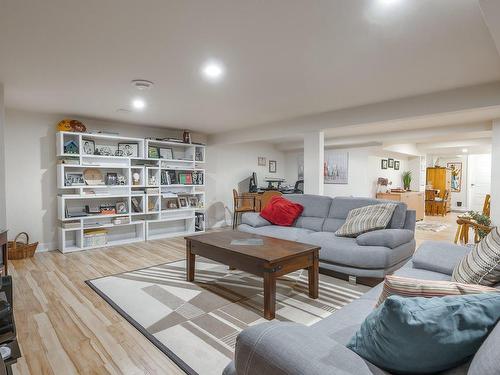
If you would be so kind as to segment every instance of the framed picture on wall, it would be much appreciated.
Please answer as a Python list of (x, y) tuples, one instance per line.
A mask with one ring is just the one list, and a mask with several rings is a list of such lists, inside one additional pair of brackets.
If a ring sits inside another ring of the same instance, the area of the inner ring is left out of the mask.
[(267, 162), (267, 159), (264, 157), (258, 157), (258, 166), (266, 166)]
[(269, 160), (269, 173), (276, 173), (277, 171), (277, 162), (273, 160)]
[(392, 169), (393, 167), (394, 169), (394, 159), (390, 158), (388, 158), (388, 168)]
[(460, 192), (461, 190), (462, 174), (462, 163), (460, 162), (449, 162), (451, 163), (447, 163), (447, 168), (451, 170), (451, 191), (454, 192)]
[(382, 159), (381, 162), (381, 169), (384, 170), (388, 169), (388, 160), (386, 159)]
[(400, 168), (400, 161), (396, 160), (395, 162), (394, 160), (394, 170), (399, 170)]
[(349, 172), (348, 168), (349, 164), (349, 154), (345, 151), (341, 151), (329, 150), (325, 151), (324, 160), (324, 184), (348, 184), (348, 180)]

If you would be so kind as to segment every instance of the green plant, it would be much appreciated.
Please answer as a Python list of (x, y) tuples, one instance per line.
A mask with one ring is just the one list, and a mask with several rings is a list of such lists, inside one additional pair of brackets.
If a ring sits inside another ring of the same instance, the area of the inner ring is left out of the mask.
[(404, 171), (402, 175), (403, 185), (405, 190), (409, 190), (410, 188), (411, 183), (412, 179), (412, 172), (410, 171)]
[[(467, 214), (471, 219), (479, 224), (486, 226), (490, 226), (491, 224), (491, 220), (489, 216), (485, 215), (481, 212), (472, 211), (468, 211)], [(484, 238), (488, 233), (478, 228), (477, 232), (480, 239)]]

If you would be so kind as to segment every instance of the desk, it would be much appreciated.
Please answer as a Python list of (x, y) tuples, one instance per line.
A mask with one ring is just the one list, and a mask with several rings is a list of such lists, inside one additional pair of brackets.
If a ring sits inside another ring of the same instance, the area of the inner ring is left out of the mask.
[(2, 252), (2, 259), (3, 265), (0, 265), (0, 275), (4, 276), (8, 274), (7, 271), (8, 263), (7, 236), (7, 230), (0, 230), (0, 244)]
[(377, 193), (376, 198), (378, 199), (398, 201), (406, 203), (408, 209), (416, 211), (416, 220), (423, 220), (425, 211), (425, 196), (423, 192), (390, 192), (388, 193)]
[(251, 192), (244, 192), (239, 195), (243, 198), (241, 204), (243, 206), (247, 206), (254, 207), (255, 211), (256, 212), (260, 212), (262, 207), (261, 206), (261, 199), (263, 192), (249, 193)]

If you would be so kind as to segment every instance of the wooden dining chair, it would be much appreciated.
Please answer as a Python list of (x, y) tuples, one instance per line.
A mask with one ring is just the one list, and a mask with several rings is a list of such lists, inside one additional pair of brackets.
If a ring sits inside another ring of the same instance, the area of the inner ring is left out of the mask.
[(249, 212), (255, 212), (255, 197), (248, 197), (239, 195), (236, 189), (233, 189), (233, 208), (234, 206), (233, 215), (233, 226), (232, 224), (233, 231), (237, 226), (238, 220), (242, 213)]
[(282, 195), (282, 193), (276, 190), (271, 190), (263, 193), (260, 200), (260, 211), (267, 205), (273, 196), (277, 196)]
[[(469, 234), (470, 228), (474, 228), (474, 242), (476, 243), (480, 241), (479, 231), (483, 231), (488, 233), (492, 229), (486, 230), (484, 228), (491, 228), (482, 226), (474, 221), (472, 221), (468, 214), (458, 216), (457, 221), (458, 225), (455, 237), (455, 243), (467, 244), (469, 241)], [(482, 213), (486, 216), (490, 217), (491, 195), (487, 194), (484, 201)]]
[(435, 203), (436, 209), (436, 213), (437, 215), (441, 214), (441, 216), (446, 216), (448, 208), (448, 202), (449, 194), (450, 194), (449, 190), (445, 190), (443, 195), (442, 200), (437, 200)]

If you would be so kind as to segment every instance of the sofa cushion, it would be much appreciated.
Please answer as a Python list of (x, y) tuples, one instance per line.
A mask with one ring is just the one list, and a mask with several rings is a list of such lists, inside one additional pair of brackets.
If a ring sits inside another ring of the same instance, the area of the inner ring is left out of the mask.
[(425, 280), (391, 275), (385, 277), (383, 288), (376, 306), (381, 305), (386, 299), (392, 295), (398, 295), (404, 297), (423, 297), (427, 298), (436, 297), (440, 297), (450, 295), (464, 295), (469, 294), (492, 293), (500, 292), (493, 288), (479, 285), (469, 284), (465, 284), (448, 281)]
[(461, 260), (471, 249), (467, 247), (459, 246), (448, 242), (436, 241), (426, 241), (420, 245), (413, 258), (413, 267), (445, 274), (451, 276), (455, 267)]
[(391, 219), (396, 206), (394, 203), (383, 203), (382, 204), (370, 205), (354, 209), (350, 211), (346, 219), (346, 221), (335, 233), (336, 236), (349, 237), (356, 237), (364, 233), (375, 230), (386, 228)]
[(311, 230), (302, 228), (277, 226), (273, 225), (255, 228), (245, 224), (243, 224), (238, 227), (238, 230), (244, 232), (257, 234), (265, 236), (273, 237), (282, 239), (304, 243), (308, 235), (315, 233)]
[(385, 229), (381, 230), (378, 230), (362, 234), (356, 238), (357, 245), (368, 246), (384, 246), (393, 249), (405, 243), (412, 241), (414, 238), (414, 232), (410, 230), (404, 229)]
[(500, 233), (498, 227), (496, 227), (474, 247), (472, 251), (465, 256), (455, 268), (452, 276), (452, 280), (465, 283), (475, 283), (483, 285), (492, 286), (500, 282)]
[(316, 245), (321, 247), (320, 254), (320, 261), (323, 261), (357, 268), (378, 269), (385, 269), (410, 257), (414, 250), (415, 244), (414, 240), (395, 249), (379, 246), (361, 246), (357, 244), (355, 238), (337, 237), (331, 232), (311, 232), (301, 241), (306, 243)]
[(286, 196), (286, 198), (294, 202), (301, 204), (304, 208), (302, 213), (294, 224), (293, 226), (309, 229), (316, 231), (321, 231), (326, 217), (328, 214), (332, 200), (330, 197), (324, 196), (301, 194), (291, 194)]
[(271, 225), (271, 223), (267, 220), (260, 216), (260, 213), (254, 212), (246, 212), (248, 213), (243, 213), (241, 220), (242, 225), (243, 224), (247, 224), (253, 227), (259, 227)]
[(263, 218), (267, 220), (273, 224), (281, 226), (291, 226), (301, 214), (304, 208), (303, 206), (297, 203), (291, 201), (281, 196), (273, 196), (267, 204), (262, 210), (260, 214)]
[(456, 367), (465, 361), (477, 351), (500, 317), (500, 293), (490, 293), (436, 298), (405, 298), (397, 296), (391, 296), (378, 308), (369, 315), (348, 344), (349, 348), (370, 362), (384, 369), (398, 373), (434, 373)]
[(499, 353), (500, 343), (500, 324), (497, 323), (494, 329), (488, 336), (479, 349), (473, 359), (469, 369), (469, 375), (498, 375), (500, 368), (500, 357)]
[(351, 210), (365, 206), (383, 203), (391, 203), (397, 205), (390, 222), (387, 228), (398, 229), (402, 229), (405, 224), (407, 205), (402, 202), (378, 200), (369, 198), (351, 197), (336, 197), (332, 199), (331, 207), (328, 215), (328, 219), (340, 219), (345, 220)]

